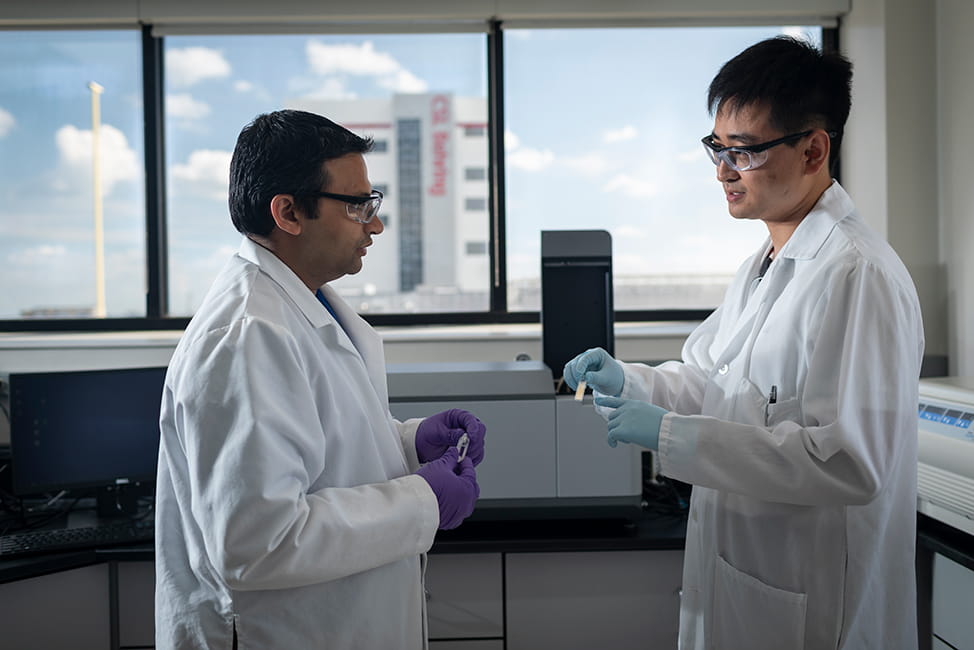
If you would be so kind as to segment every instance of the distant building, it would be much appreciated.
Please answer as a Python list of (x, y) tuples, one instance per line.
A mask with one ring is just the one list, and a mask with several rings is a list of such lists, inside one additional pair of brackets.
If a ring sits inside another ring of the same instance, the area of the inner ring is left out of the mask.
[(486, 99), (458, 97), (445, 93), (397, 94), (387, 98), (348, 100), (295, 100), (288, 105), (325, 115), (360, 135), (373, 137), (376, 148), (367, 158), (372, 184), (386, 195), (380, 213), (387, 230), (374, 241), (361, 272), (333, 283), (361, 311), (475, 311), (487, 309), (490, 272), (488, 249), (489, 234), (487, 121)]

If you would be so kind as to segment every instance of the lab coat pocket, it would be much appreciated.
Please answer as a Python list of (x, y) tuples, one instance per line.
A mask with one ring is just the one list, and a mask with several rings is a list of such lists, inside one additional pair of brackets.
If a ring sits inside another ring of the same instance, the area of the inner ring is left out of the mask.
[(801, 405), (800, 399), (790, 399), (767, 404), (766, 426), (773, 427), (781, 422), (790, 421), (800, 421)]
[(718, 555), (716, 559), (715, 578), (715, 595), (712, 643), (707, 645), (717, 650), (801, 650), (804, 646), (804, 634), (807, 600), (807, 595), (775, 588), (737, 569)]

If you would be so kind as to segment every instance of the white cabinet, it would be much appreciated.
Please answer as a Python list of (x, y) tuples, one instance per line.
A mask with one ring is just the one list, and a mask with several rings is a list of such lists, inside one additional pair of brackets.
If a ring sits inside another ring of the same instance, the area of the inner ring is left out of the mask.
[(974, 572), (962, 565), (935, 552), (933, 558), (932, 612), (933, 648), (951, 647), (960, 650), (974, 650), (974, 624), (971, 617), (971, 594), (974, 594)]
[(501, 553), (483, 553), (479, 554), (432, 554), (427, 557), (426, 588), (430, 639), (457, 640), (477, 639), (484, 640), (503, 638), (503, 598)]
[(507, 554), (506, 558), (507, 650), (533, 650), (537, 648), (557, 648), (561, 650), (608, 648), (616, 650), (677, 647), (680, 584), (682, 579), (682, 550), (658, 551), (627, 551), (528, 553)]
[(132, 562), (118, 562), (118, 602), (119, 642), (120, 648), (145, 648), (154, 646), (154, 561), (134, 561)]
[(0, 584), (0, 647), (4, 650), (43, 650), (57, 648), (70, 648), (74, 650), (104, 650), (110, 647), (109, 589), (108, 564), (99, 564), (38, 577)]
[[(426, 581), (430, 650), (534, 650), (538, 648), (579, 649), (676, 648), (682, 556), (681, 550), (643, 550), (639, 551), (434, 553), (427, 556)], [(112, 647), (112, 622), (118, 622), (117, 648), (151, 648), (154, 643), (154, 561), (132, 558), (0, 584), (0, 650), (45, 650), (52, 648), (104, 650)]]
[(602, 647), (617, 650), (653, 648), (677, 648), (679, 595), (682, 576), (682, 550), (456, 554), (430, 554), (426, 575), (431, 650), (499, 650), (505, 647), (509, 650), (532, 650), (548, 648), (589, 650)]

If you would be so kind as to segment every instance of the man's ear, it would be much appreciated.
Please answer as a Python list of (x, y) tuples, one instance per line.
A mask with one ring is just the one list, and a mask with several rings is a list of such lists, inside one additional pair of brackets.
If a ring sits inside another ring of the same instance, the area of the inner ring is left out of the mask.
[(806, 173), (813, 175), (817, 174), (823, 166), (828, 167), (831, 143), (831, 140), (825, 130), (817, 129), (809, 136), (809, 140), (805, 150), (805, 163)]
[(295, 202), (293, 195), (285, 194), (278, 194), (271, 199), (270, 206), (272, 216), (278, 228), (287, 233), (295, 236), (300, 234), (302, 229), (302, 223), (299, 217), (299, 209)]

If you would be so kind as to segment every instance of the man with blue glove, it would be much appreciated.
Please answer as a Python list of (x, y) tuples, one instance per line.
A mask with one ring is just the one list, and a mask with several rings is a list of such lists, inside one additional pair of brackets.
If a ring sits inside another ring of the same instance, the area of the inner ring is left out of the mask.
[(597, 392), (594, 402), (606, 418), (608, 431), (607, 442), (612, 448), (616, 447), (618, 442), (633, 443), (654, 451), (658, 449), (659, 431), (666, 411), (652, 403), (617, 397), (623, 392), (624, 376), (623, 367), (602, 348), (593, 348), (572, 360), (564, 367), (565, 382), (574, 389), (582, 379)]
[(470, 412), (455, 409), (400, 423), (390, 415), (382, 339), (329, 284), (361, 269), (369, 245), (385, 228), (377, 216), (383, 197), (370, 183), (364, 156), (373, 144), (324, 117), (301, 111), (284, 110), (258, 116), (239, 136), (230, 166), (229, 202), (232, 222), (243, 236), (238, 252), (226, 264), (187, 328), (170, 362), (162, 398), (156, 509), (156, 647), (161, 650), (189, 648), (264, 649), (328, 648), (334, 650), (381, 648), (420, 650), (427, 646), (422, 562), (438, 529), (456, 528), (473, 511), (479, 492), (474, 468), (484, 457), (485, 426)]
[(850, 108), (851, 64), (846, 60), (789, 37), (759, 42), (725, 64), (710, 85), (708, 101), (716, 122), (702, 145), (716, 168), (730, 214), (736, 219), (761, 220), (770, 235), (739, 269), (721, 305), (687, 338), (680, 361), (655, 366), (617, 361), (601, 348), (588, 350), (566, 364), (563, 376), (570, 387), (584, 380), (595, 390), (597, 407), (607, 419), (609, 444), (632, 443), (656, 451), (662, 474), (693, 485), (687, 529), (680, 617), (680, 649), (851, 650), (866, 648), (917, 649), (915, 553), (918, 377), (924, 342), (918, 300), (911, 278), (893, 249), (858, 217), (851, 198), (831, 175)]

